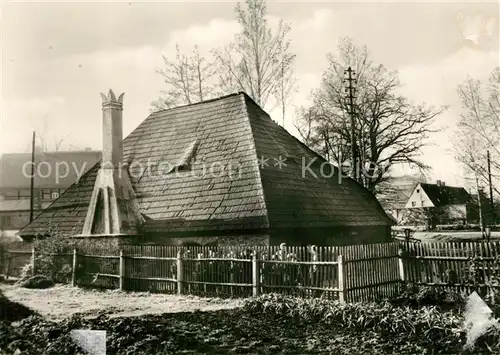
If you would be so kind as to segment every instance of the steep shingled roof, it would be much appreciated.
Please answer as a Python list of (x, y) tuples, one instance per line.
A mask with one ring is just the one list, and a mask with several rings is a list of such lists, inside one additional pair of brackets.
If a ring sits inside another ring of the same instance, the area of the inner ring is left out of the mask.
[[(153, 113), (124, 140), (124, 161), (128, 162), (132, 183), (138, 199), (140, 211), (146, 218), (144, 229), (148, 231), (180, 231), (265, 228), (272, 227), (351, 226), (388, 225), (392, 223), (374, 197), (354, 181), (344, 178), (339, 184), (338, 171), (331, 178), (321, 178), (320, 165), (324, 160), (270, 119), (264, 111), (243, 92), (212, 100)], [(63, 233), (70, 234), (82, 227), (98, 167), (97, 164), (35, 220), (21, 231), (20, 235), (32, 235), (54, 225)], [(317, 177), (308, 172), (303, 177), (302, 158), (307, 163), (312, 159), (317, 159), (311, 168)], [(172, 167), (189, 159), (189, 169), (176, 172)], [(280, 159), (287, 165), (277, 164)]]
[(435, 184), (421, 183), (420, 185), (432, 202), (436, 207), (441, 206), (451, 205), (458, 204), (465, 204), (471, 202), (471, 197), (469, 193), (462, 187), (456, 187), (439, 185)]

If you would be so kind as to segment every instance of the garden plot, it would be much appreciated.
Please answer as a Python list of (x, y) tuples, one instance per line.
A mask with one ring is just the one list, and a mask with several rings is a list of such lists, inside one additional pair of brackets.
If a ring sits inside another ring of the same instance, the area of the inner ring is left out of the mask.
[(89, 317), (96, 317), (100, 315), (107, 315), (111, 317), (137, 316), (145, 314), (155, 314), (197, 311), (210, 311), (235, 308), (242, 304), (243, 300), (212, 299), (189, 296), (180, 296), (148, 293), (144, 292), (122, 292), (114, 290), (99, 291), (75, 288), (61, 284), (49, 289), (27, 289), (11, 285), (0, 285), (0, 290), (11, 300), (22, 304), (37, 312), (49, 320), (57, 321), (69, 317), (74, 314), (79, 314)]

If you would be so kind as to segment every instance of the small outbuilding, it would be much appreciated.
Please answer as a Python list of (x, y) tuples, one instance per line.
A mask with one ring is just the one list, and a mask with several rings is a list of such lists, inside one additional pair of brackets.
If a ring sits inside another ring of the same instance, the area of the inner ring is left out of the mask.
[(294, 137), (276, 123), (245, 93), (238, 93), (194, 104), (169, 109), (151, 114), (126, 138), (122, 141), (122, 122), (123, 94), (117, 98), (111, 90), (103, 97), (103, 144), (102, 161), (94, 166), (35, 219), (20, 231), (20, 236), (27, 241), (37, 235), (59, 234), (89, 238), (106, 238), (125, 243), (185, 244), (190, 243), (228, 245), (278, 245), (284, 241), (289, 245), (338, 245), (383, 242), (390, 240), (390, 228), (393, 223), (374, 196), (355, 181), (341, 174), (339, 170)]

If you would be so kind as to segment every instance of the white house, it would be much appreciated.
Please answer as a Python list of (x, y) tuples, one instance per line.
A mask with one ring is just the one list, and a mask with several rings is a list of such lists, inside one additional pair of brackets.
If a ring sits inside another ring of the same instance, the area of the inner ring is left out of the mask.
[(468, 192), (462, 187), (458, 187), (446, 186), (444, 182), (438, 180), (436, 184), (420, 183), (415, 186), (405, 206), (406, 209), (440, 208), (442, 214), (437, 222), (440, 223), (457, 222), (461, 222), (465, 223), (467, 219), (467, 207), (472, 201), (472, 199)]

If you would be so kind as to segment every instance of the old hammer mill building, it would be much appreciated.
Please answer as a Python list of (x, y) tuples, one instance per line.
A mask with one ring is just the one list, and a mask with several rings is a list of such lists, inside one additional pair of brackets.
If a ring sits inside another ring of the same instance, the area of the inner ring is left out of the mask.
[(103, 158), (18, 234), (26, 241), (36, 236), (64, 235), (78, 237), (103, 239), (124, 243), (133, 243), (223, 245), (277, 245), (284, 242), (290, 245), (336, 245), (381, 242), (389, 240), (391, 221), (373, 195), (353, 180), (341, 176), (339, 171), (277, 124), (246, 93), (238, 93), (207, 101), (165, 110), (151, 114), (126, 138), (122, 139), (123, 94), (118, 97), (110, 90), (107, 95), (101, 94), (103, 101)]

